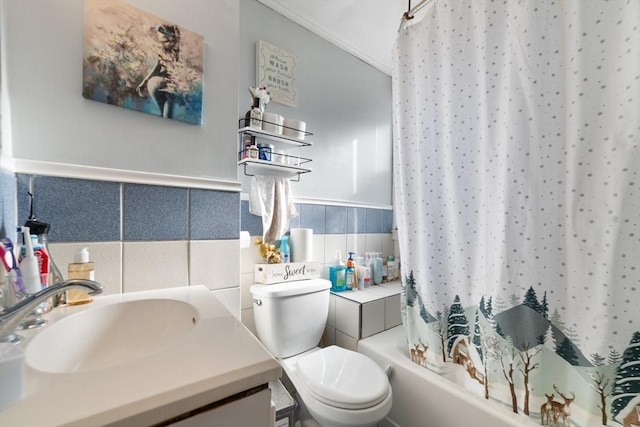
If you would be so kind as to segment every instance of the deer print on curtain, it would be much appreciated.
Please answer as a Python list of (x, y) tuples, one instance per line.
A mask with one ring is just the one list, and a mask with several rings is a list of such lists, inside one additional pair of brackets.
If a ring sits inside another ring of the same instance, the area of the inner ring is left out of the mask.
[(640, 1), (523, 0), (519, 1), (438, 1), (426, 6), (423, 19), (401, 30), (396, 43), (393, 76), (394, 127), (394, 193), (403, 270), (403, 320), (412, 360), (442, 375), (478, 397), (502, 402), (505, 409), (547, 426), (640, 425), (640, 87)]

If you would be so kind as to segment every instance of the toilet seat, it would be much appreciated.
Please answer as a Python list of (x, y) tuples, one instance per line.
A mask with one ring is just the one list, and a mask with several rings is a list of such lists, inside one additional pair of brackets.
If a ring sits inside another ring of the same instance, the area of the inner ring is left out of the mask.
[(383, 401), (389, 393), (390, 387), (386, 376), (380, 367), (367, 357), (361, 354), (335, 346), (329, 346), (302, 357), (296, 361), (297, 373), (306, 389), (313, 397), (321, 402), (334, 407), (346, 409), (362, 409), (374, 406)]

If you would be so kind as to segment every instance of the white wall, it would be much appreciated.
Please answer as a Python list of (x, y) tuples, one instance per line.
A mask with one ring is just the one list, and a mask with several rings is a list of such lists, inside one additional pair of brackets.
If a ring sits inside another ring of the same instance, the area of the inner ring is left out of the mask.
[(125, 0), (130, 4), (205, 36), (204, 125), (198, 126), (161, 118), (82, 98), (82, 65), (84, 0), (2, 0), (3, 83), (3, 140), (2, 153), (12, 155), (16, 172), (130, 182), (156, 182), (160, 184), (238, 190), (248, 191), (248, 178), (237, 175), (237, 128), (239, 116), (245, 112), (249, 103), (248, 86), (255, 85), (255, 40), (262, 39), (298, 55), (298, 73), (299, 102), (296, 109), (272, 102), (267, 110), (306, 121), (313, 135), (314, 147), (298, 149), (298, 155), (313, 158), (312, 171), (291, 187), (297, 201), (391, 207), (391, 78), (254, 0)]
[[(295, 75), (298, 92), (298, 105), (294, 108), (273, 102), (267, 105), (267, 110), (288, 117), (306, 121), (308, 130), (312, 132), (313, 147), (298, 149), (299, 155), (313, 159), (313, 173), (302, 176), (300, 182), (292, 185), (293, 196), (386, 207), (392, 204), (391, 190), (392, 186), (391, 167), (392, 140), (391, 123), (392, 117), (391, 78), (385, 74), (256, 1), (240, 1), (240, 33), (239, 104), (241, 112), (245, 112), (250, 104), (248, 87), (256, 85), (256, 41), (260, 39), (275, 45), (297, 56)], [(243, 177), (243, 191), (248, 191), (247, 179)]]
[(10, 58), (6, 62), (5, 89), (10, 100), (12, 147), (17, 171), (37, 173), (45, 166), (42, 162), (127, 170), (142, 173), (165, 174), (237, 182), (236, 154), (239, 5), (238, 0), (173, 0), (169, 1), (127, 0), (129, 4), (202, 35), (205, 39), (204, 125), (198, 126), (161, 118), (82, 98), (82, 64), (84, 0), (3, 0), (3, 26), (4, 58)]

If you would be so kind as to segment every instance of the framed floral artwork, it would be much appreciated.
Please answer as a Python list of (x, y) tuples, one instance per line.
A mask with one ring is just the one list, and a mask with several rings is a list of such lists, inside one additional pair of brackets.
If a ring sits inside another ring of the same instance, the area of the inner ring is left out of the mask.
[(84, 98), (150, 114), (198, 125), (202, 124), (204, 37), (118, 0), (85, 0), (83, 71), (83, 86), (82, 93)]

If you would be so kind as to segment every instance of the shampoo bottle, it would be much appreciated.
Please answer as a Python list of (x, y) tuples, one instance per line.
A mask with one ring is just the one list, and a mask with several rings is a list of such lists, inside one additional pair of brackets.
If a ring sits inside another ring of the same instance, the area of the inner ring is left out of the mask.
[[(89, 261), (89, 253), (88, 248), (85, 247), (76, 251), (74, 255), (74, 262), (68, 265), (68, 279), (83, 279), (94, 280), (94, 263)], [(93, 299), (89, 296), (87, 292), (81, 289), (72, 289), (67, 291), (67, 305), (77, 305), (91, 302)]]

